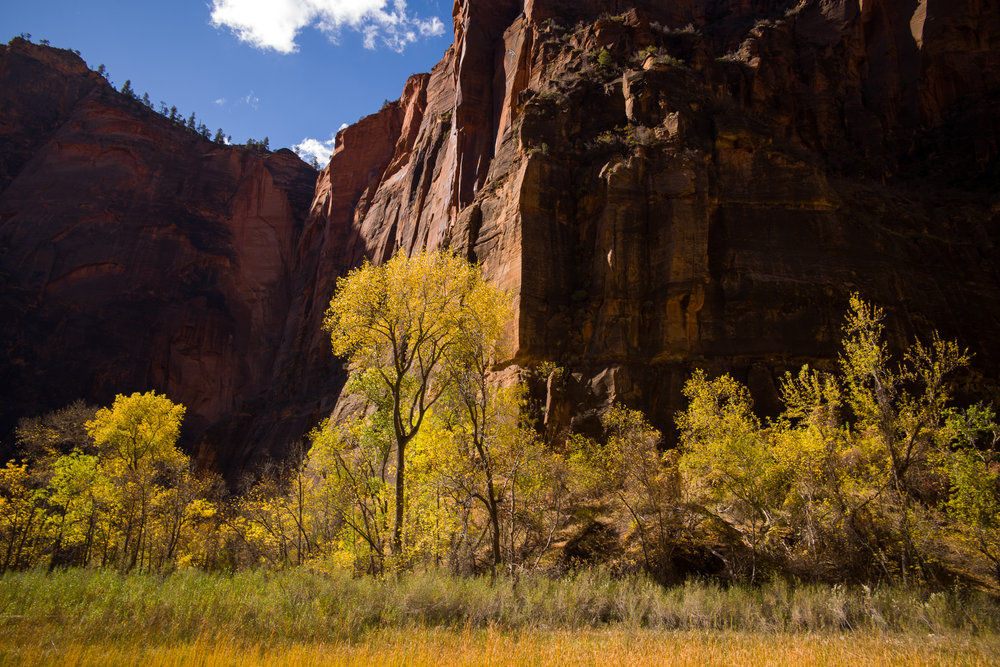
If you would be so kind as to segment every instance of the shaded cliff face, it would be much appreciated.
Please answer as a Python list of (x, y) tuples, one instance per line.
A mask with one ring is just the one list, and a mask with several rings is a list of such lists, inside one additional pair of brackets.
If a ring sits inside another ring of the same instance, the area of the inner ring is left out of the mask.
[(552, 360), (568, 369), (564, 382), (548, 385), (548, 426), (554, 431), (593, 427), (598, 410), (616, 398), (646, 410), (666, 429), (681, 404), (680, 387), (694, 367), (733, 372), (749, 383), (764, 411), (777, 409), (776, 376), (805, 362), (828, 367), (835, 363), (848, 294), (853, 291), (888, 308), (895, 343), (935, 328), (969, 346), (977, 356), (969, 387), (994, 392), (999, 361), (991, 342), (1000, 329), (995, 245), (1000, 231), (997, 156), (1000, 114), (1000, 14), (980, 0), (891, 2), (880, 0), (605, 2), (534, 1), (495, 3), (455, 2), (455, 42), (429, 76), (411, 80), (398, 108), (382, 114), (408, 118), (396, 136), (376, 133), (383, 150), (367, 170), (372, 178), (332, 205), (339, 181), (358, 169), (346, 151), (321, 176), (309, 224), (324, 231), (328, 246), (350, 235), (351, 257), (385, 258), (396, 248), (448, 245), (481, 262), (486, 273), (517, 293), (516, 364)]
[(262, 157), (210, 143), (115, 92), (72, 53), (16, 41), (0, 49), (0, 297), (0, 404), (5, 435), (18, 417), (62, 406), (77, 398), (107, 404), (115, 394), (155, 389), (188, 406), (185, 435), (193, 441), (212, 423), (228, 420), (269, 388), (289, 309), (297, 244), (317, 174), (287, 150)]

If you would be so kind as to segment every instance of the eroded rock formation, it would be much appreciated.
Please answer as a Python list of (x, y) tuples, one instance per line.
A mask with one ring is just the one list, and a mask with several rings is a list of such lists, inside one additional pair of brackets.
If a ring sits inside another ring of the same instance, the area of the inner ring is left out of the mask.
[(313, 189), (306, 170), (281, 151), (263, 160), (175, 133), (154, 116), (126, 106), (93, 74), (68, 55), (15, 43), (2, 55), (0, 75), (31, 81), (22, 92), (2, 86), (0, 229), (4, 341), (10, 341), (3, 371), (10, 412), (152, 385), (185, 402), (198, 417), (201, 461), (232, 472), (265, 453), (279, 453), (332, 409), (342, 380), (319, 325), (337, 278), (366, 257), (380, 262), (397, 249), (447, 245), (482, 263), (485, 273), (517, 293), (514, 365), (527, 369), (546, 359), (566, 369), (542, 388), (549, 435), (593, 427), (599, 410), (615, 399), (646, 410), (660, 427), (669, 428), (684, 380), (694, 367), (733, 372), (749, 383), (762, 409), (776, 409), (776, 376), (803, 363), (834, 365), (848, 293), (856, 291), (887, 308), (896, 341), (936, 328), (975, 352), (974, 370), (964, 379), (970, 391), (995, 393), (1000, 367), (992, 342), (1000, 330), (998, 139), (1000, 135), (1000, 11), (984, 0), (590, 0), (455, 0), (455, 41), (430, 73), (412, 76), (398, 101), (339, 133), (334, 155)]

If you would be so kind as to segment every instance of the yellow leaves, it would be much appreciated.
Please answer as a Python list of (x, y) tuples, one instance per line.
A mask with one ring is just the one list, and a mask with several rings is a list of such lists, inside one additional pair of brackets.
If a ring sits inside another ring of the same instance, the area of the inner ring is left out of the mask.
[[(722, 490), (715, 482), (735, 484), (740, 487), (753, 487), (762, 480), (760, 476), (769, 471), (773, 461), (767, 437), (752, 409), (752, 404), (748, 389), (727, 374), (712, 380), (707, 379), (703, 371), (697, 370), (684, 386), (683, 393), (689, 400), (689, 408), (676, 419), (685, 452), (681, 465), (707, 481), (709, 486), (718, 491)], [(750, 492), (744, 488), (740, 495)]]
[(485, 281), (476, 266), (446, 251), (420, 251), (409, 257), (400, 252), (378, 267), (368, 262), (338, 280), (336, 292), (325, 315), (323, 328), (330, 333), (334, 353), (347, 358), (355, 371), (381, 369), (390, 385), (400, 376), (414, 375), (425, 382), (447, 353), (463, 356), (486, 346), (488, 356), (495, 357), (503, 330), (510, 317), (511, 299), (505, 292)]
[[(884, 312), (853, 295), (846, 320), (839, 375), (825, 373), (803, 366), (795, 376), (787, 372), (780, 388), (785, 409), (778, 418), (763, 426), (754, 416), (747, 389), (728, 376), (710, 380), (698, 370), (683, 388), (690, 407), (677, 419), (683, 450), (681, 462), (707, 506), (737, 527), (756, 513), (765, 528), (781, 539), (766, 541), (765, 546), (812, 554), (818, 564), (829, 556), (823, 553), (847, 553), (852, 548), (857, 558), (871, 558), (870, 566), (886, 574), (909, 569), (916, 560), (915, 551), (931, 540), (923, 522), (934, 512), (927, 495), (940, 493), (940, 461), (962, 461), (950, 469), (953, 485), (965, 483), (965, 492), (953, 487), (949, 509), (957, 515), (956, 503), (974, 507), (984, 497), (969, 490), (995, 488), (995, 482), (973, 472), (972, 460), (935, 454), (934, 448), (979, 437), (969, 433), (994, 432), (991, 420), (975, 409), (964, 419), (947, 420), (948, 374), (969, 362), (967, 351), (933, 333), (928, 344), (917, 341), (906, 350), (900, 363), (892, 363), (884, 337)], [(981, 515), (995, 516), (993, 509)]]
[(44, 528), (44, 521), (38, 519), (41, 515), (39, 506), (45, 492), (32, 488), (29, 470), (26, 463), (17, 464), (10, 460), (0, 471), (0, 573), (33, 561), (33, 550), (38, 547), (35, 538)]
[(35, 492), (30, 485), (30, 477), (26, 463), (17, 463), (9, 460), (6, 465), (0, 469), (0, 532), (0, 536), (16, 527), (22, 523), (26, 514), (34, 510)]
[(752, 410), (752, 402), (748, 389), (727, 374), (709, 381), (704, 373), (699, 368), (683, 387), (683, 394), (689, 401), (688, 410), (677, 417), (677, 425), (683, 440), (691, 444), (700, 443), (706, 451), (718, 449), (717, 444), (728, 442), (735, 444), (745, 441), (747, 437), (759, 430), (760, 424)]
[(102, 450), (131, 470), (161, 462), (177, 464), (183, 462), (184, 456), (175, 446), (184, 414), (185, 408), (154, 392), (148, 392), (144, 394), (134, 393), (130, 396), (117, 395), (112, 407), (99, 410), (92, 421), (85, 423), (88, 433)]
[(15, 499), (25, 497), (31, 493), (28, 484), (29, 477), (27, 463), (26, 461), (19, 464), (12, 460), (7, 462), (3, 468), (0, 468), (0, 496), (9, 499)]
[(842, 403), (842, 393), (836, 378), (828, 374), (811, 369), (808, 365), (804, 365), (796, 376), (786, 372), (785, 376), (781, 384), (781, 395), (785, 407), (784, 418), (803, 420), (819, 428), (835, 428), (838, 423), (839, 413)]
[[(496, 430), (496, 395), (485, 376), (496, 361), (507, 353), (502, 344), (511, 309), (511, 296), (483, 279), (478, 267), (446, 251), (419, 251), (408, 257), (400, 252), (379, 267), (367, 262), (338, 281), (337, 290), (325, 315), (323, 328), (330, 333), (333, 351), (348, 360), (352, 373), (347, 390), (366, 399), (375, 409), (363, 431), (351, 435), (357, 450), (351, 461), (341, 455), (340, 463), (366, 525), (358, 529), (370, 544), (378, 544), (373, 525), (384, 514), (389, 502), (380, 496), (387, 490), (390, 470), (395, 476), (393, 555), (402, 556), (407, 494), (415, 498), (414, 485), (406, 483), (406, 459), (431, 457), (428, 447), (437, 440), (415, 445), (421, 452), (415, 455), (409, 443), (419, 436), (432, 407), (450, 402), (455, 425), (466, 417), (457, 413), (468, 411), (468, 425), (454, 429), (453, 435), (464, 429), (469, 452), (486, 462)], [(390, 444), (395, 446), (394, 466), (390, 464)], [(363, 481), (371, 485), (375, 479), (379, 483), (365, 491)], [(368, 470), (356, 469), (359, 463)]]

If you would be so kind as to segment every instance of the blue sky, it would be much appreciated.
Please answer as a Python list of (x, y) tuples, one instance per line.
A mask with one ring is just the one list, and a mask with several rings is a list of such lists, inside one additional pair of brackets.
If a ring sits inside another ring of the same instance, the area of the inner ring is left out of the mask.
[(146, 91), (158, 109), (161, 100), (187, 117), (192, 112), (214, 132), (220, 127), (237, 143), (268, 136), (271, 148), (300, 146), (300, 154), (316, 154), (322, 162), (337, 129), (379, 109), (385, 99), (398, 99), (408, 75), (429, 70), (440, 58), (452, 40), (451, 0), (177, 0), (170, 3), (130, 0), (13, 0), (0, 3), (0, 38), (4, 41), (22, 33), (30, 33), (34, 42), (47, 38), (52, 46), (77, 49), (93, 70), (104, 63), (110, 80), (119, 88), (127, 78), (140, 97)]

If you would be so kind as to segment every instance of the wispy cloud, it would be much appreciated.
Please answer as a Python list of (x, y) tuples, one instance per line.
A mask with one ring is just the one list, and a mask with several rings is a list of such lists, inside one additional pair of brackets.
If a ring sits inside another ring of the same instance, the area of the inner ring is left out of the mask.
[(313, 138), (305, 138), (298, 144), (293, 146), (293, 150), (305, 161), (310, 162), (314, 159), (319, 165), (324, 166), (328, 163), (335, 146), (335, 136), (331, 136), (329, 140), (324, 142)]
[(227, 100), (223, 97), (224, 98), (219, 98), (215, 100), (214, 99), (214, 104), (220, 106), (226, 105), (225, 104)]
[(240, 99), (239, 101), (257, 111), (260, 101), (260, 97), (256, 96), (252, 89), (247, 95)]
[(297, 51), (296, 37), (303, 28), (313, 25), (335, 42), (344, 28), (361, 32), (365, 48), (374, 49), (380, 45), (398, 52), (420, 39), (444, 34), (445, 26), (438, 17), (422, 18), (408, 13), (405, 0), (212, 0), (211, 23), (217, 27), (229, 27), (241, 40), (261, 49), (272, 49), (284, 54)]

